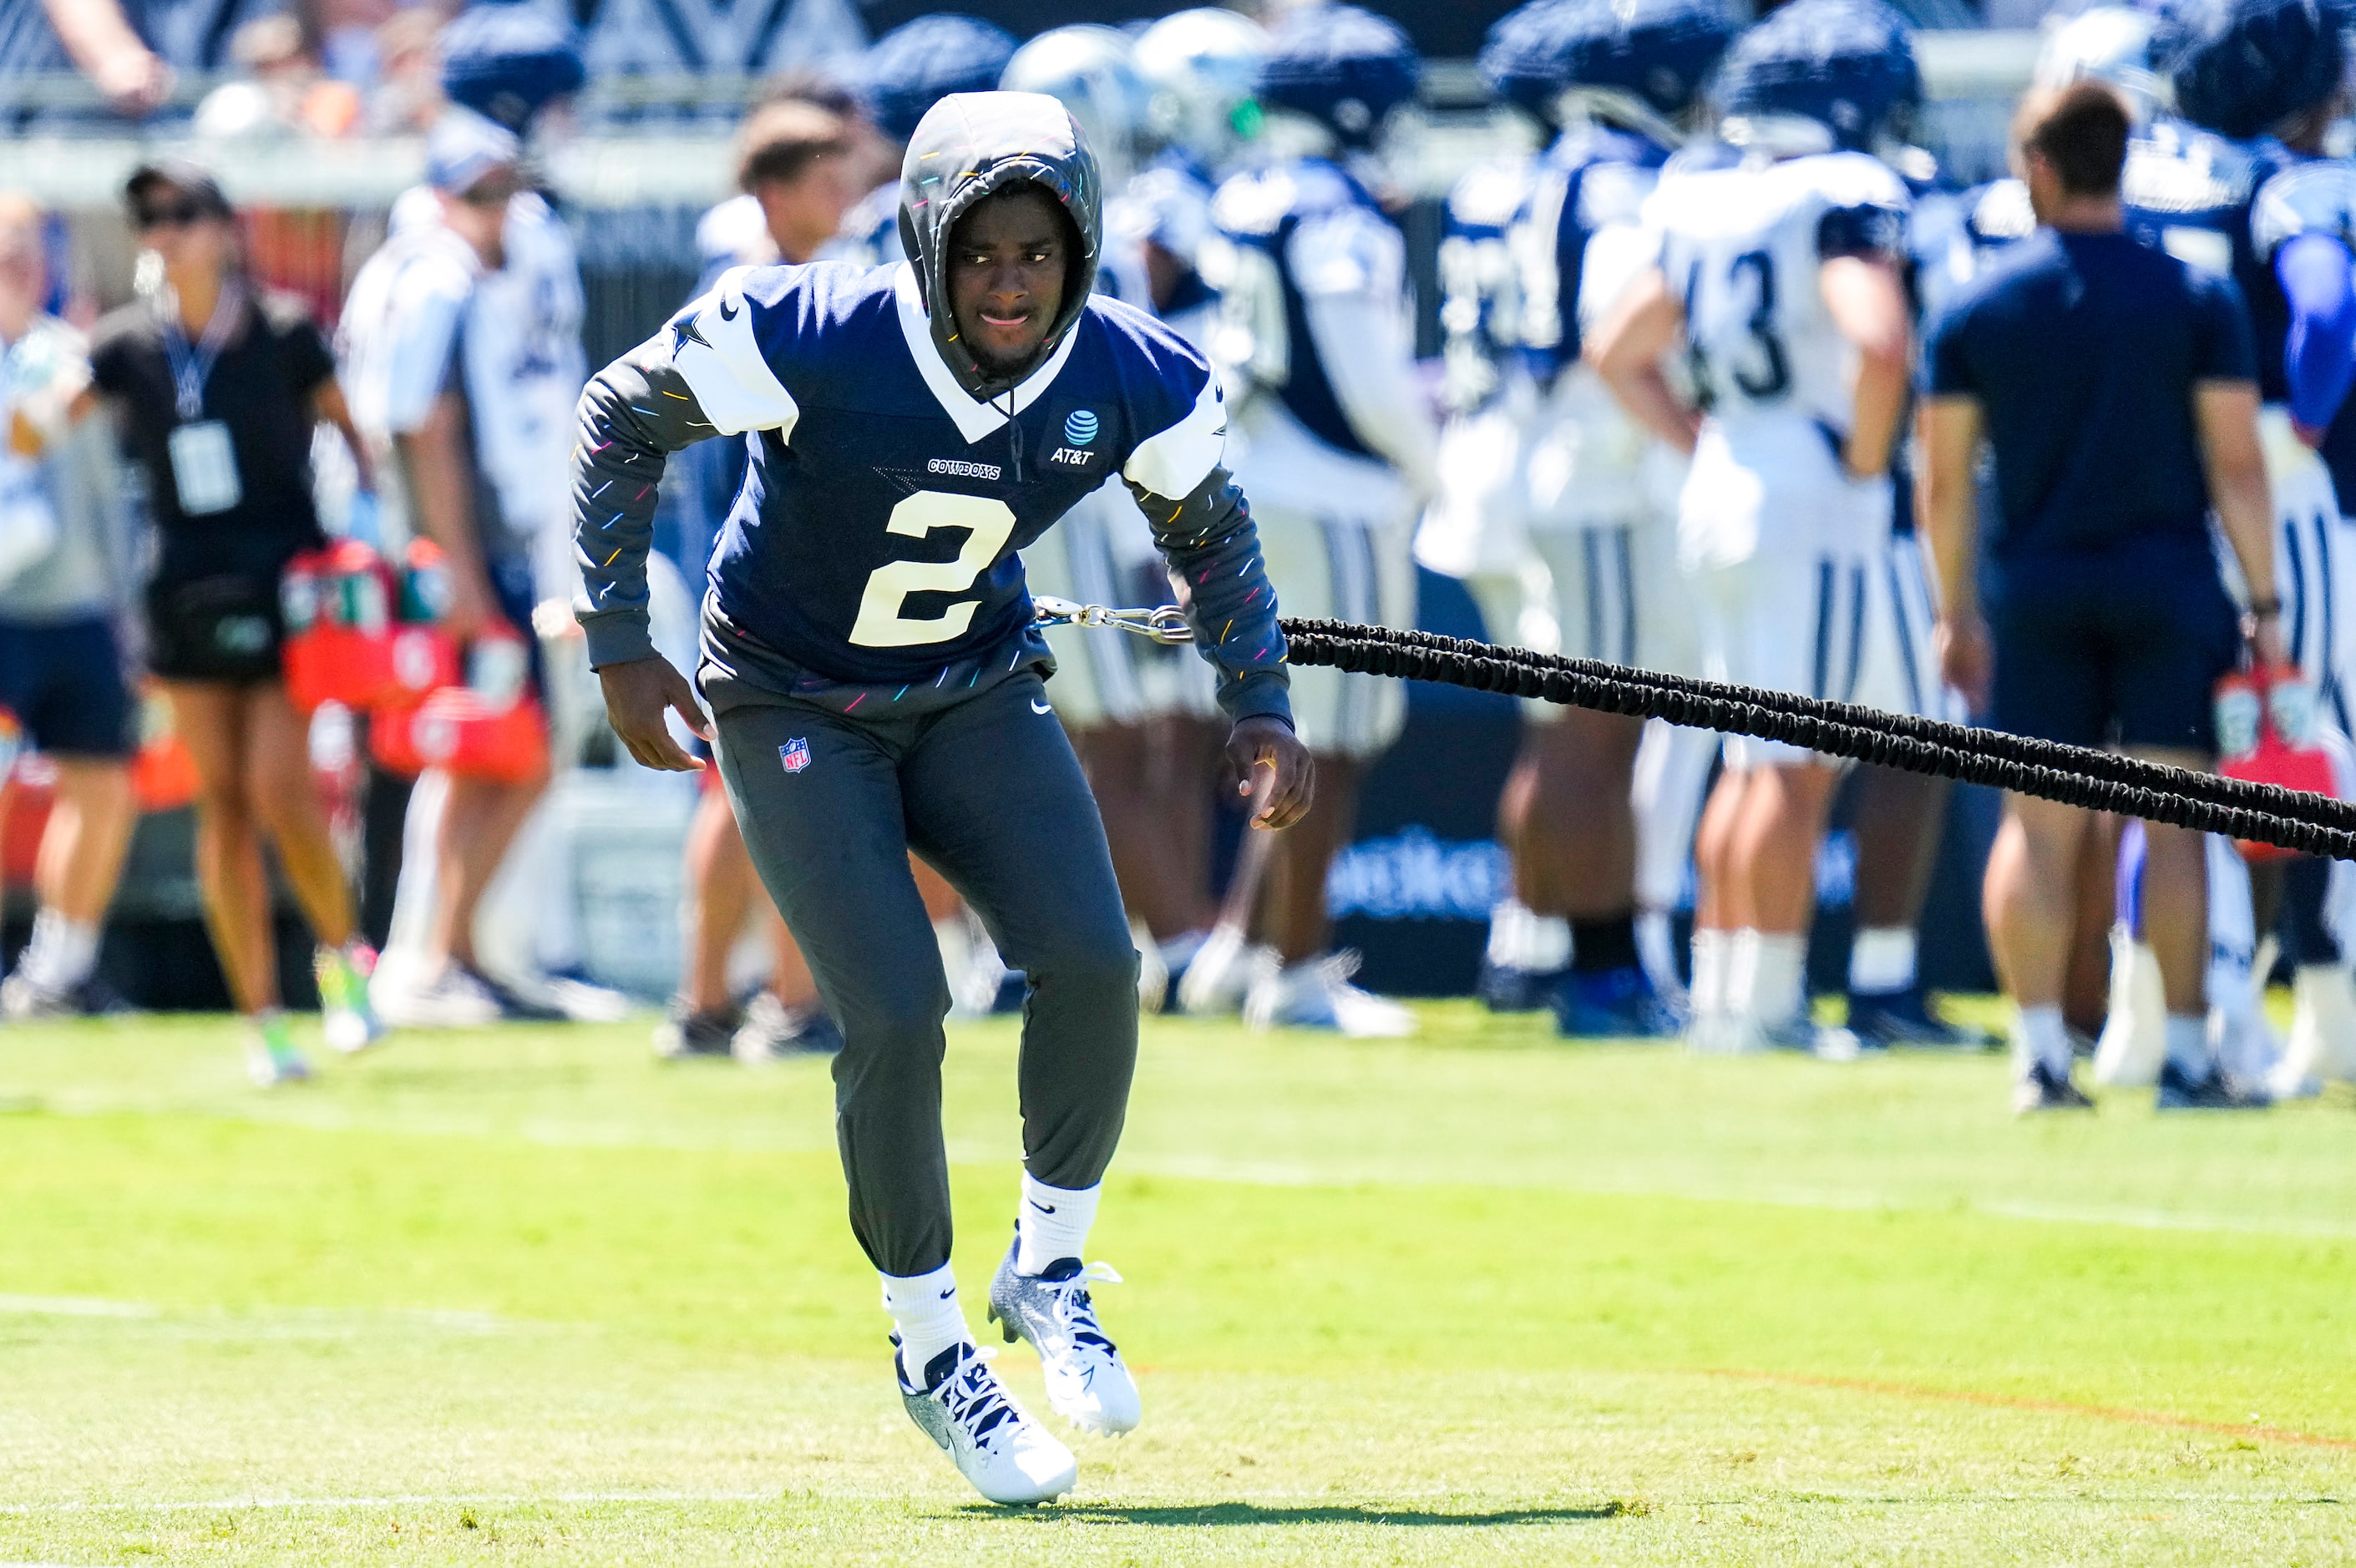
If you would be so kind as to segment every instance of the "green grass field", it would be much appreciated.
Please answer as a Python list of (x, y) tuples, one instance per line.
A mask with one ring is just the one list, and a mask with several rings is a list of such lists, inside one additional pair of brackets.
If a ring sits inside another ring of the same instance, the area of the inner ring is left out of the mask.
[[(0, 1562), (56, 1563), (2330, 1563), (2356, 1558), (2356, 1112), (2338, 1100), (2252, 1118), (2154, 1118), (2144, 1096), (2110, 1099), (2096, 1117), (2016, 1124), (2000, 1059), (1908, 1056), (1849, 1065), (1557, 1045), (1537, 1024), (1438, 1007), (1421, 1043), (1366, 1045), (1177, 1022), (1150, 1024), (1135, 1104), (1093, 1248), (1129, 1277), (1098, 1297), (1142, 1381), (1148, 1424), (1123, 1443), (1082, 1438), (1079, 1497), (1032, 1514), (984, 1509), (904, 1417), (888, 1379), (876, 1285), (843, 1224), (825, 1065), (657, 1064), (644, 1027), (412, 1037), (290, 1093), (247, 1090), (229, 1025), (199, 1019), (0, 1030)], [(953, 1033), (949, 1116), (969, 1302), (1002, 1249), (1017, 1175), (1011, 1028)], [(1036, 1364), (1012, 1349), (1000, 1366), (1035, 1402)]]

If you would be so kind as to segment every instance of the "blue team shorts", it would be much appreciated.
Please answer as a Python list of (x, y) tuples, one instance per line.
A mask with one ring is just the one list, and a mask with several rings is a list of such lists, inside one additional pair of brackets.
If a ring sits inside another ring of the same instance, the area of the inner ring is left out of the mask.
[(124, 677), (120, 651), (112, 625), (102, 617), (54, 624), (0, 622), (0, 705), (15, 714), (34, 748), (56, 756), (126, 759), (137, 750), (135, 704)]
[(1989, 725), (2008, 732), (2085, 747), (2165, 747), (2214, 754), (2213, 692), (2217, 681), (2236, 666), (2240, 645), (2239, 620), (2206, 541), (2147, 541), (1991, 563), (1987, 598), (1995, 664)]

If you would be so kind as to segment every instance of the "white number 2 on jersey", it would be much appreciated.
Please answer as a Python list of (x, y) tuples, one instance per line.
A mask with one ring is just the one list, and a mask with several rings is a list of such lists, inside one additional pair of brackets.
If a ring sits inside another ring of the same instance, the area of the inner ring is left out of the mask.
[(1001, 501), (994, 498), (921, 490), (897, 503), (884, 526), (888, 533), (921, 538), (941, 528), (964, 528), (969, 534), (957, 557), (948, 561), (894, 561), (878, 569), (868, 578), (849, 641), (855, 645), (876, 647), (909, 646), (951, 640), (967, 631), (977, 606), (973, 602), (950, 604), (934, 617), (909, 617), (901, 613), (908, 595), (919, 592), (958, 593), (969, 589), (979, 575), (995, 562), (1017, 524), (1014, 513)]

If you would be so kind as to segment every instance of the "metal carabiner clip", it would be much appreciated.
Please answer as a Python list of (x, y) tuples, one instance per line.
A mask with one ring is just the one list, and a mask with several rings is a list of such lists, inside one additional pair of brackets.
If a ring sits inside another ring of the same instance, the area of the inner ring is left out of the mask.
[(1083, 604), (1051, 595), (1033, 595), (1034, 623), (1041, 626), (1073, 624), (1089, 627), (1108, 627), (1141, 635), (1164, 645), (1191, 644), (1194, 636), (1178, 606), (1166, 605), (1152, 609), (1133, 608), (1117, 609), (1097, 604)]

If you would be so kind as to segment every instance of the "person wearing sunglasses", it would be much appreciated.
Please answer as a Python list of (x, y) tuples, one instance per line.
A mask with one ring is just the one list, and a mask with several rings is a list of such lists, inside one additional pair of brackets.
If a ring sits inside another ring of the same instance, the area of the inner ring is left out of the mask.
[(263, 1087), (308, 1075), (280, 1003), (271, 894), (260, 846), (268, 836), (318, 944), (317, 968), (327, 1040), (340, 1051), (363, 1050), (381, 1034), (365, 993), (371, 958), (356, 934), (353, 902), (310, 769), (306, 726), (287, 698), (281, 674), (280, 577), (292, 557), (326, 542), (312, 497), (310, 452), (316, 425), (336, 425), (366, 466), (325, 339), (296, 302), (262, 292), (246, 273), (232, 209), (212, 176), (198, 165), (168, 159), (139, 167), (123, 190), (139, 246), (135, 300), (98, 323), (91, 352), (92, 389), (113, 407), (125, 452), (143, 478), (157, 543), (155, 571), (145, 592), (148, 667), (168, 692), (175, 725), (198, 772), (197, 867), (209, 926), (234, 1005), (252, 1020), (248, 1070)]

